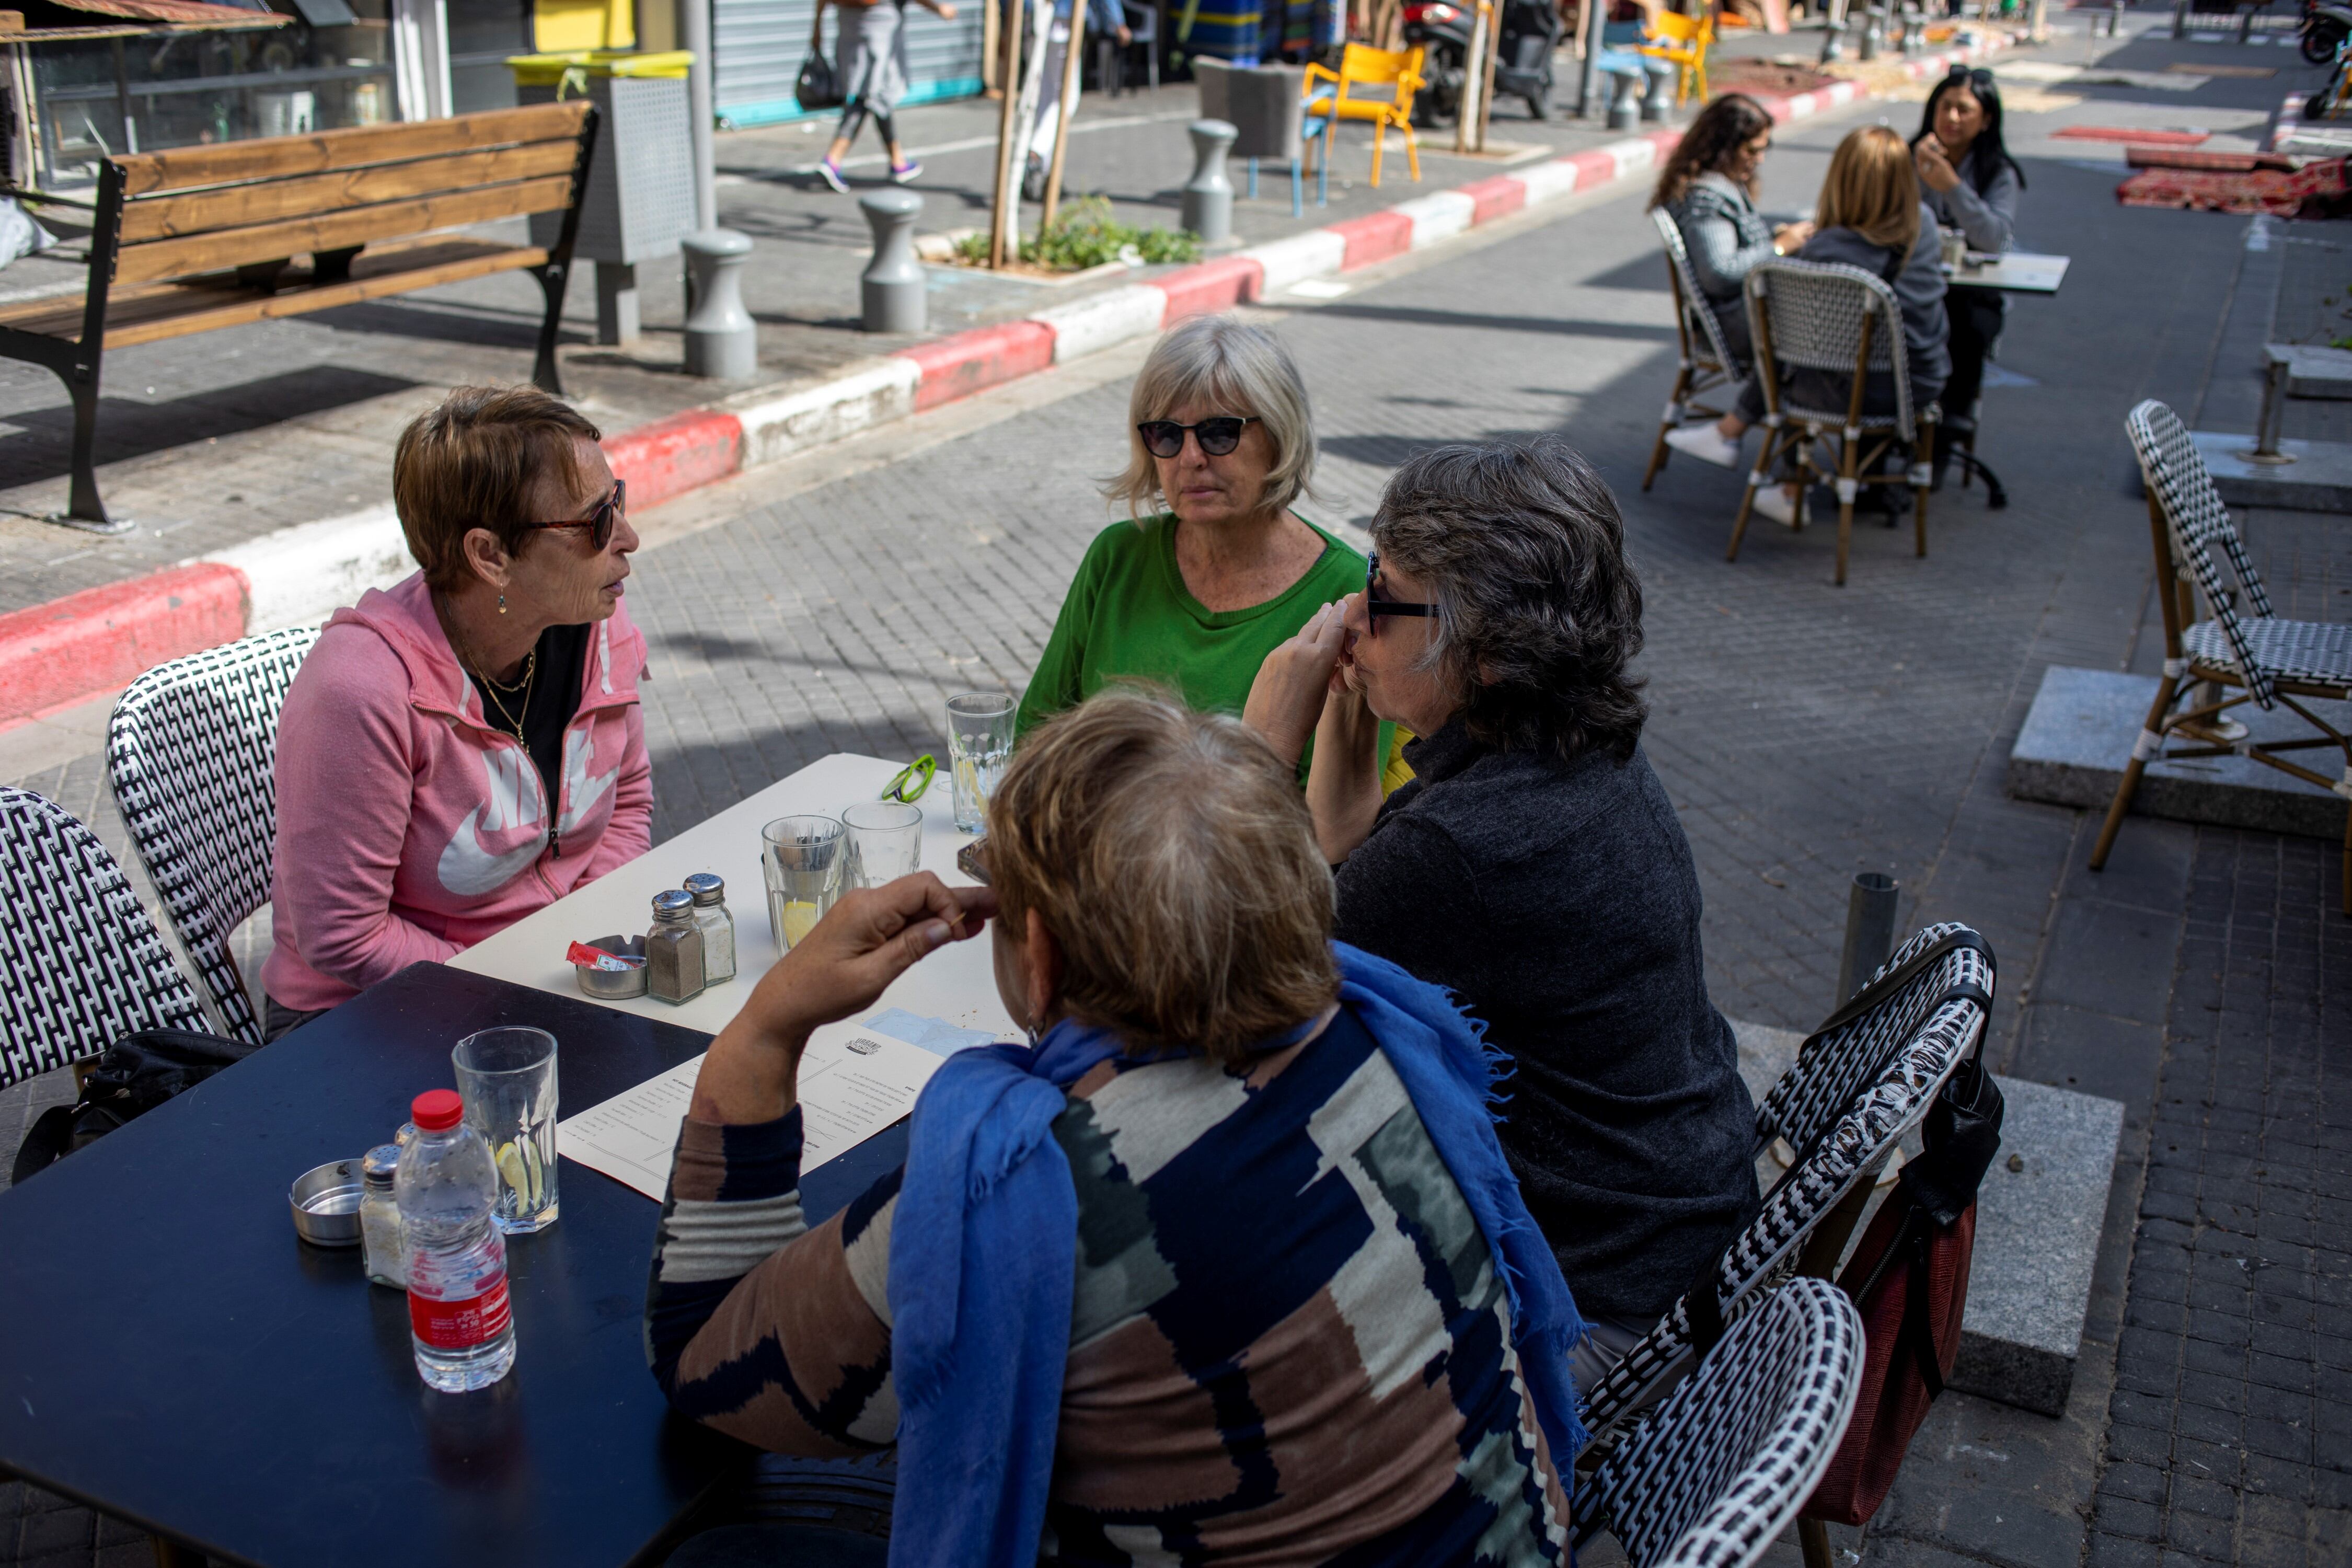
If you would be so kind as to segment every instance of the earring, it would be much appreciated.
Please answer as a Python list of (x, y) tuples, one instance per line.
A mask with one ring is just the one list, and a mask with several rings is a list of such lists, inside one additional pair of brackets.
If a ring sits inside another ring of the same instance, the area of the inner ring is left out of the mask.
[(498, 608), (500, 615), (508, 614), (508, 608), (506, 596), (502, 592), (499, 596)]

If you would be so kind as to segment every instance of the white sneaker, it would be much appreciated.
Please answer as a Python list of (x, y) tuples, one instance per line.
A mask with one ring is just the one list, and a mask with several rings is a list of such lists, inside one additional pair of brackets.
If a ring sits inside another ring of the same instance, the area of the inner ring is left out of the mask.
[(1724, 437), (1712, 424), (1698, 424), (1682, 426), (1666, 432), (1665, 440), (1669, 447), (1708, 463), (1728, 468), (1739, 467), (1740, 442)]
[(1752, 509), (1757, 514), (1793, 529), (1801, 527), (1803, 520), (1804, 504), (1802, 496), (1791, 499), (1778, 484), (1767, 484), (1757, 488)]

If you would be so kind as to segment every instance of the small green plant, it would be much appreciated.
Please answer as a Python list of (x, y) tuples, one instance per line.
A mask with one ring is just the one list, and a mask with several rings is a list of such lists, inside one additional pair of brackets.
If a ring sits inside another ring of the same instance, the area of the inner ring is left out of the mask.
[[(1054, 271), (1077, 271), (1121, 259), (1130, 264), (1181, 263), (1197, 260), (1202, 246), (1196, 234), (1160, 227), (1140, 228), (1118, 221), (1106, 197), (1085, 197), (1066, 207), (1045, 232), (1026, 237), (1020, 247), (1019, 259)], [(964, 237), (957, 245), (958, 258), (969, 264), (981, 265), (987, 261), (991, 238), (983, 232)]]

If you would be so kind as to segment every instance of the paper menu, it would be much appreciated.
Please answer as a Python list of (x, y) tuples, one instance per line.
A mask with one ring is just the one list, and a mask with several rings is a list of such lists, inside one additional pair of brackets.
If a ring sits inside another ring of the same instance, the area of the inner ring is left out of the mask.
[[(942, 1058), (869, 1025), (838, 1024), (815, 1030), (801, 1063), (798, 1084), (804, 1131), (803, 1172), (813, 1169), (887, 1128), (908, 1113)], [(557, 1124), (560, 1153), (659, 1201), (665, 1196), (679, 1131), (703, 1058), (698, 1056)]]

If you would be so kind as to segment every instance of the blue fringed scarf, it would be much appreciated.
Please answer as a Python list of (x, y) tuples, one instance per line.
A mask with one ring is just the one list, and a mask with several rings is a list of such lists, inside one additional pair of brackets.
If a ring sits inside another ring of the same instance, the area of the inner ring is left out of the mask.
[[(1065, 1020), (1033, 1048), (1005, 1044), (958, 1052), (938, 1069), (918, 1102), (891, 1239), (889, 1290), (895, 1385), (900, 1405), (899, 1471), (890, 1548), (891, 1568), (1034, 1568), (1050, 1486), (1070, 1327), (1078, 1205), (1067, 1163), (1049, 1131), (1072, 1081), (1124, 1049), (1117, 1034)], [(1444, 993), (1382, 960), (1336, 942), (1341, 995), (1388, 1058), (1482, 1230), (1509, 1293), (1514, 1344), (1563, 1490), (1572, 1486), (1572, 1458), (1584, 1442), (1569, 1356), (1585, 1331), (1553, 1254), (1526, 1208), (1492, 1128), (1498, 1055)]]

